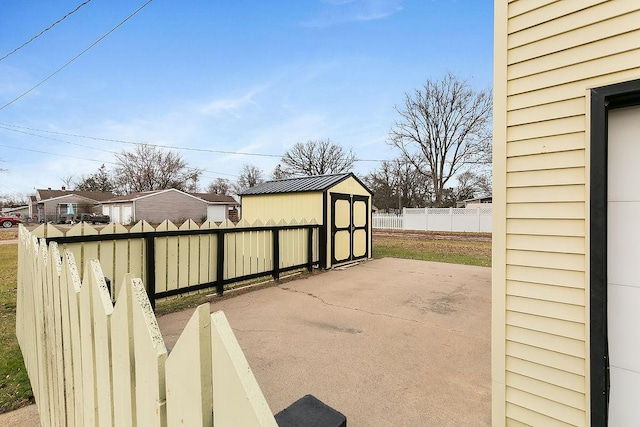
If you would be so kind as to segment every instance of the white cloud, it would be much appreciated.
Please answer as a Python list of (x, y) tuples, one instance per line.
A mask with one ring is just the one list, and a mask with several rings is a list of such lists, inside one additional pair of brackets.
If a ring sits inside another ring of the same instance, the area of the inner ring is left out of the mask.
[(372, 21), (385, 18), (403, 10), (402, 0), (322, 0), (328, 6), (323, 8), (319, 15), (302, 23), (303, 26), (321, 28), (352, 22)]
[(204, 115), (211, 116), (217, 116), (224, 113), (233, 113), (249, 105), (254, 104), (254, 97), (266, 89), (263, 87), (256, 88), (253, 88), (243, 95), (235, 97), (217, 99), (208, 103), (201, 107), (199, 112)]

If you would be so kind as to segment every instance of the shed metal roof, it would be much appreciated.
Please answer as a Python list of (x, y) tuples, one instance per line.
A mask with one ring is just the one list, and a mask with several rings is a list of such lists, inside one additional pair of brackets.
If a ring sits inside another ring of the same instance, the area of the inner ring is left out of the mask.
[(270, 181), (252, 187), (240, 193), (241, 196), (250, 195), (275, 194), (282, 193), (311, 192), (318, 192), (323, 191), (344, 180), (351, 176), (355, 176), (351, 173), (344, 173), (340, 174), (324, 175), (306, 177), (292, 178)]

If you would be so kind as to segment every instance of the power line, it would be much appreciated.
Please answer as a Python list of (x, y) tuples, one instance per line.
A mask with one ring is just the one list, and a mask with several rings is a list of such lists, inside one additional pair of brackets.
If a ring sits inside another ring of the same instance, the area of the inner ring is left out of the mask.
[[(241, 155), (261, 157), (281, 158), (282, 154), (253, 153), (249, 153), (223, 150), (219, 150), (200, 148), (185, 147), (168, 145), (162, 145), (145, 142), (137, 142), (110, 138), (106, 138), (54, 131), (34, 128), (10, 124), (4, 123), (0, 123), (0, 128), (12, 131), (18, 131), (10, 128), (23, 129), (32, 131), (87, 139), (99, 141), (112, 142), (133, 145), (145, 145), (160, 148), (168, 148), (188, 151), (205, 152), (218, 154)], [(381, 162), (388, 161), (390, 160), (372, 159), (354, 159), (358, 162)], [(44, 138), (44, 136), (36, 135)]]
[(86, 0), (78, 6), (73, 10), (62, 17), (33, 37), (2, 57), (0, 58), (0, 62), (15, 53), (29, 44), (41, 36), (46, 32), (51, 29), (58, 24), (77, 11), (92, 0)]
[(40, 86), (53, 77), (72, 63), (76, 60), (81, 56), (92, 48), (117, 29), (134, 16), (154, 0), (149, 0), (114, 27), (89, 46), (51, 74), (41, 81), (23, 93), (2, 106), (0, 110), (1, 111), (7, 107), (28, 94)]
[(39, 135), (35, 133), (23, 131), (21, 130), (8, 128), (0, 124), (0, 129), (3, 129), (28, 135), (33, 136), (40, 138), (56, 141), (85, 148), (87, 148), (112, 154), (119, 154), (115, 152), (103, 149), (90, 146), (84, 145), (63, 140), (42, 135)]
[(282, 155), (261, 153), (249, 153), (221, 150), (175, 146), (169, 145), (162, 145), (145, 142), (137, 142), (117, 139), (105, 138), (83, 135), (61, 132), (44, 130), (8, 124), (0, 123), (0, 127), (9, 130), (13, 130), (6, 127), (10, 127), (20, 129), (25, 129), (33, 131), (74, 137), (94, 140), (98, 141), (113, 142), (138, 146), (145, 145), (160, 148), (166, 148), (190, 151), (215, 153), (216, 154), (243, 155), (262, 157), (282, 158)]
[(56, 156), (69, 158), (81, 160), (89, 161), (114, 165), (117, 165), (117, 163), (100, 160), (84, 158), (65, 154), (60, 154), (54, 153), (38, 150), (25, 148), (21, 147), (17, 147), (1, 144), (0, 143), (0, 147), (10, 148), (13, 149), (32, 152), (51, 155)]

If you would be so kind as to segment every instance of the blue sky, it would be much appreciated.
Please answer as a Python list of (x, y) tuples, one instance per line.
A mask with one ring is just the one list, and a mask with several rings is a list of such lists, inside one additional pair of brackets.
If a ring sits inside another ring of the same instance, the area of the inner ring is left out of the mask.
[[(234, 180), (244, 163), (260, 167), (268, 178), (284, 152), (297, 142), (328, 138), (366, 160), (393, 159), (399, 154), (385, 142), (397, 115), (393, 107), (402, 103), (404, 94), (422, 86), (428, 77), (438, 79), (449, 70), (480, 90), (492, 84), (492, 0), (303, 0), (293, 1), (203, 0), (181, 1), (155, 0), (53, 77), (10, 105), (1, 108), (48, 77), (147, 2), (141, 1), (93, 0), (20, 50), (0, 61), (0, 169), (0, 194), (33, 194), (35, 188), (61, 188), (64, 178), (94, 173), (102, 163), (113, 168), (114, 152), (133, 149), (131, 144), (72, 136), (64, 134), (186, 148), (178, 151), (191, 167), (203, 168), (202, 189), (218, 177)], [(0, 0), (0, 58), (12, 51), (80, 5), (84, 0), (28, 1)], [(377, 162), (359, 161), (353, 171), (361, 176), (378, 166)], [(218, 153), (196, 149), (273, 155), (277, 157)]]

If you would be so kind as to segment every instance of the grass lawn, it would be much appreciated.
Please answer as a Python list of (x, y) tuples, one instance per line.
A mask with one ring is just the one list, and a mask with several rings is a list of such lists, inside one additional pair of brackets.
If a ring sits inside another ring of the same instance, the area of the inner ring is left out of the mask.
[(16, 409), (28, 403), (33, 396), (21, 353), (15, 333), (16, 309), (17, 263), (17, 244), (1, 244), (0, 249), (0, 346), (1, 350), (0, 365), (0, 413)]
[(373, 233), (373, 258), (391, 257), (481, 266), (491, 266), (491, 234), (485, 233), (452, 233), (430, 232), (400, 232), (386, 231)]

